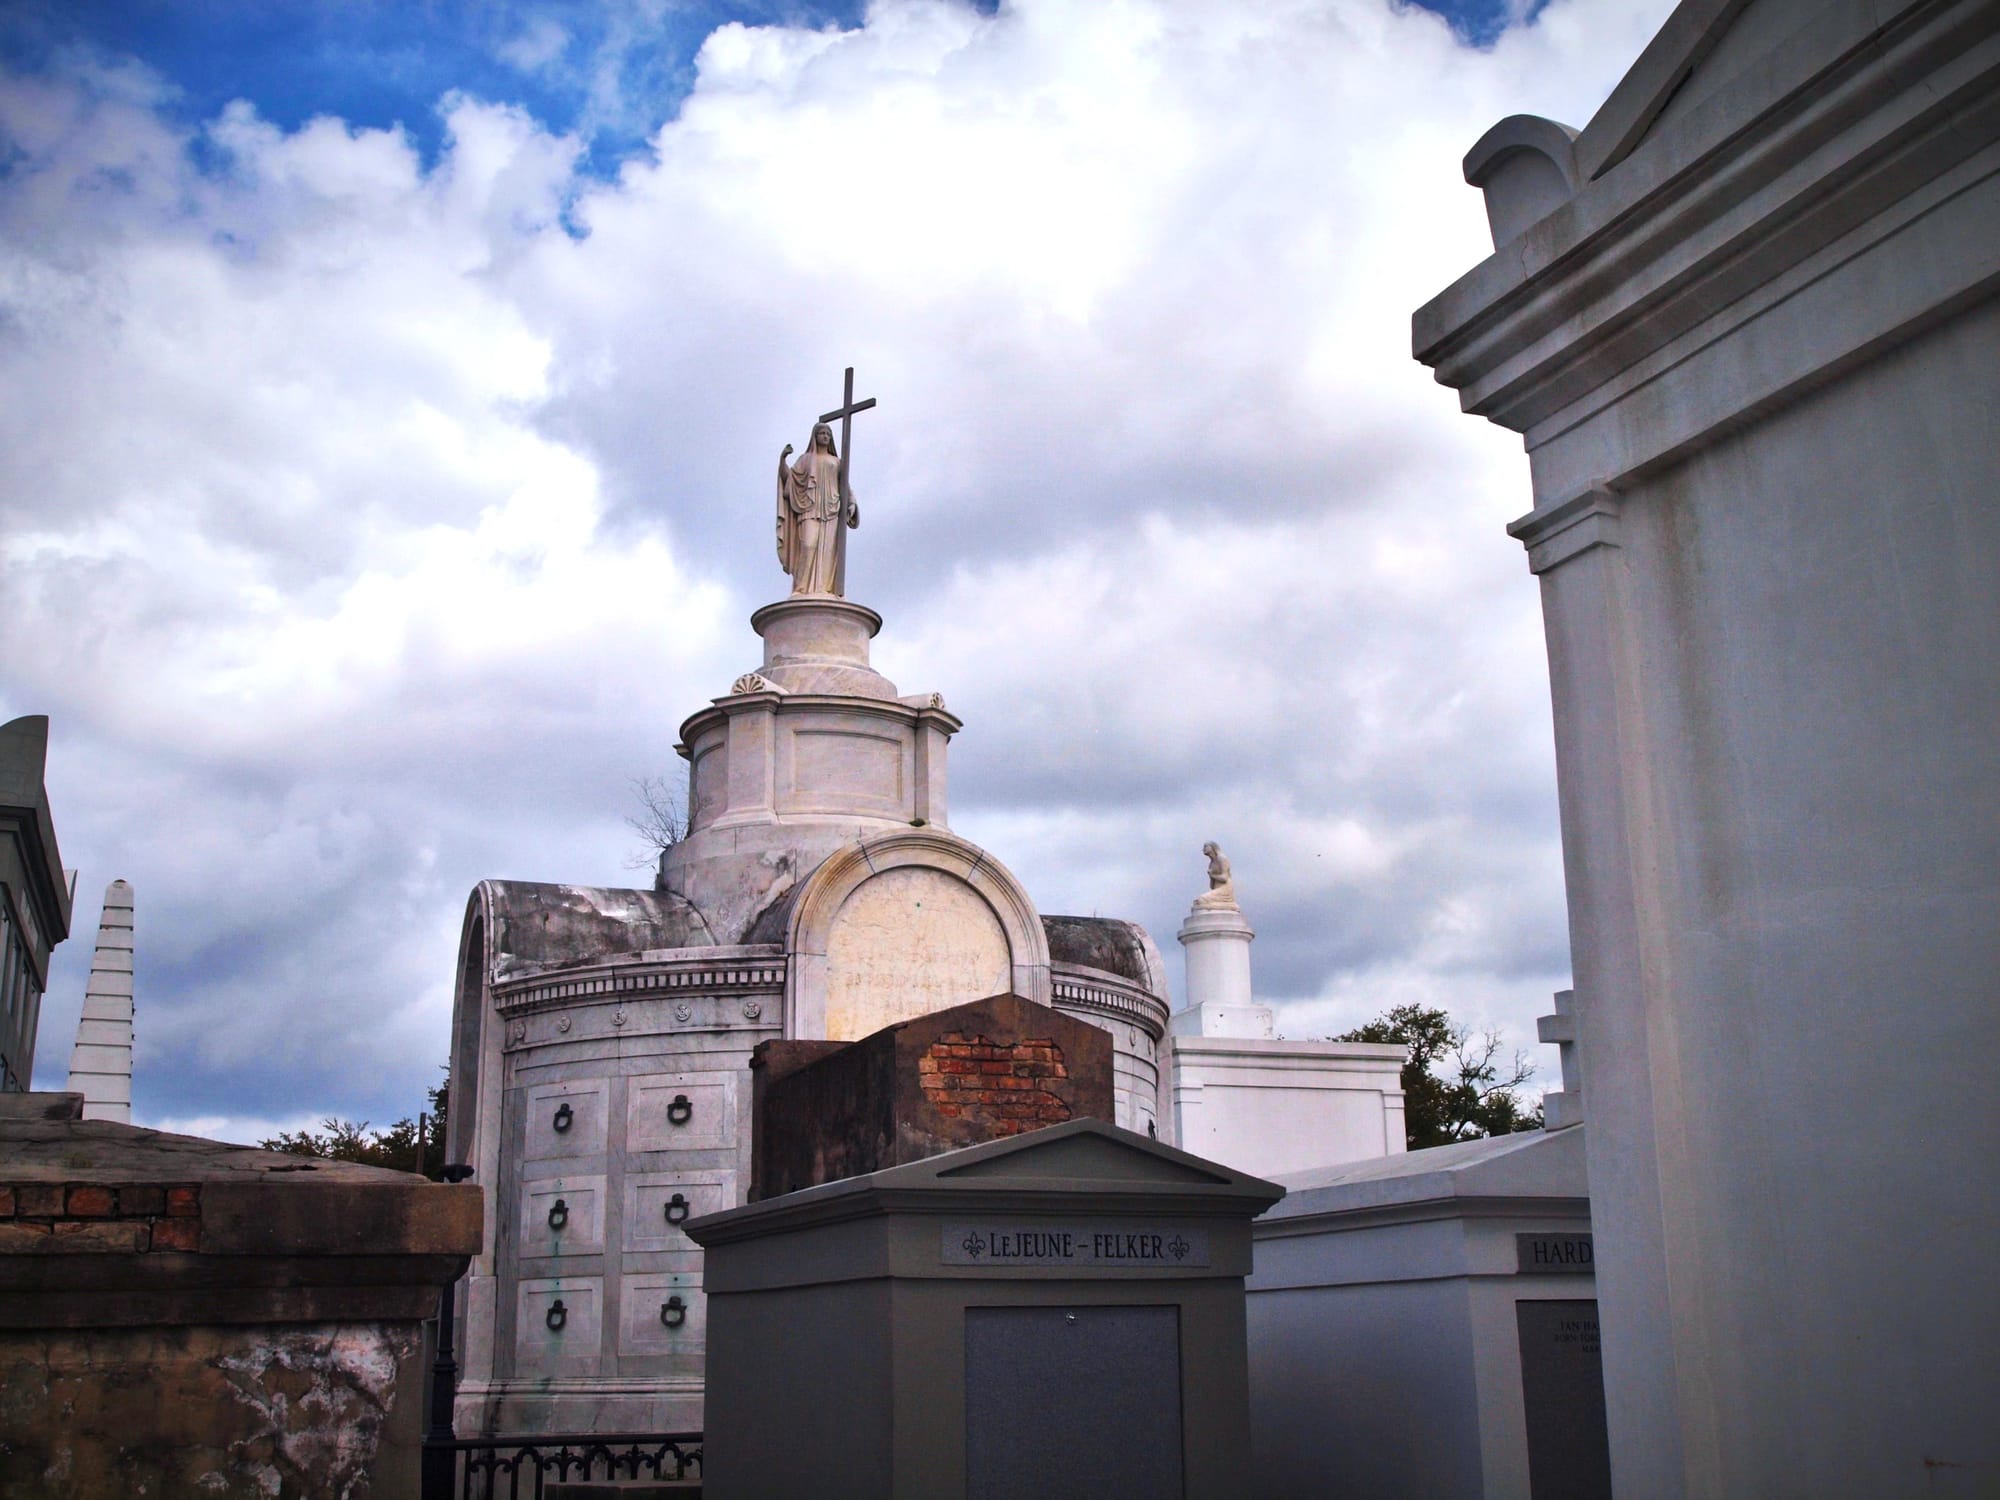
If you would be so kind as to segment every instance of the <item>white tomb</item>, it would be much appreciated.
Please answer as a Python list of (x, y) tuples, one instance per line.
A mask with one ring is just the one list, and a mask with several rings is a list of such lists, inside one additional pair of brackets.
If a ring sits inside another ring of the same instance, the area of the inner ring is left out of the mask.
[(1280, 1177), (1287, 1196), (1254, 1224), (1254, 1272), (1247, 1284), (1253, 1455), (1252, 1493), (1266, 1500), (1311, 1500), (1348, 1495), (1393, 1500), (1446, 1496), (1510, 1500), (1610, 1494), (1583, 1130), (1491, 1137)]
[(1546, 627), (1575, 991), (1569, 1026), (1584, 1072), (1613, 1472), (1619, 1495), (1990, 1495), (2000, 1481), (2000, 1299), (1992, 1291), (2000, 1124), (2000, 589), (2000, 11), (1988, 0), (1685, 0), (1582, 131), (1519, 116), (1496, 125), (1464, 161), (1487, 203), (1496, 251), (1414, 314), (1414, 349), (1470, 411), (1523, 434), (1534, 509), (1511, 526), (1539, 583)]
[(1255, 1002), (1249, 955), (1254, 932), (1237, 902), (1231, 868), (1214, 843), (1203, 846), (1209, 858), (1211, 889), (1196, 899), (1178, 934), (1186, 955), (1186, 1005), (1169, 1019), (1167, 1040), (1174, 1144), (1196, 1154), (1263, 1177), (1406, 1151), (1400, 1071), (1408, 1053), (1400, 1044), (1278, 1040), (1271, 1007)]
[(831, 431), (816, 431), (811, 454), (785, 469), (779, 492), (796, 591), (752, 615), (763, 661), (682, 724), (678, 750), (689, 766), (688, 833), (666, 851), (651, 891), (486, 880), (468, 901), (455, 1002), (449, 1153), (486, 1186), (486, 1242), (461, 1287), (465, 1344), (456, 1420), (460, 1433), (699, 1430), (703, 1421), (706, 1316), (701, 1251), (680, 1229), (687, 1219), (744, 1203), (749, 1179), (749, 1055), (766, 1038), (855, 1039), (907, 1018), (1008, 990), (1107, 1029), (1114, 1039), (1115, 1125), (1158, 1135), (1168, 984), (1154, 944), (1136, 923), (1044, 915), (1000, 860), (949, 831), (946, 750), (961, 724), (936, 693), (902, 694), (869, 664), (880, 616), (836, 592), (797, 592), (799, 581), (845, 580), (844, 538)]

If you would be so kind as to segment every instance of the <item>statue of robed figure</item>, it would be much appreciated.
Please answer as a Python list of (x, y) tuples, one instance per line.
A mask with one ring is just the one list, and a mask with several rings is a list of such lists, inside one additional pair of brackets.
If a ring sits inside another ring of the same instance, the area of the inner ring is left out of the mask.
[(776, 521), (778, 557), (782, 568), (792, 577), (792, 594), (845, 594), (846, 530), (859, 526), (858, 511), (829, 423), (815, 424), (808, 451), (791, 464), (792, 446), (785, 446), (778, 465)]

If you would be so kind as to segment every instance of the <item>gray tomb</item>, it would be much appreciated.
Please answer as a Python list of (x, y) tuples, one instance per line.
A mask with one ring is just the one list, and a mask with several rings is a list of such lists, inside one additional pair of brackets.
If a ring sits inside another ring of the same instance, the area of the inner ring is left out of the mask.
[(1390, 1500), (1445, 1495), (1504, 1500), (1606, 1500), (1612, 1491), (1597, 1330), (1594, 1244), (1585, 1181), (1585, 1127), (1482, 1139), (1284, 1176), (1287, 1197), (1254, 1227), (1256, 1268), (1247, 1286), (1255, 1493), (1266, 1500), (1316, 1500), (1331, 1494)]
[(1284, 1189), (1088, 1118), (808, 1189), (690, 1221), (687, 1232), (705, 1249), (709, 1323), (704, 1491), (720, 1500), (797, 1496), (990, 1500), (1033, 1495), (1039, 1500), (1148, 1500), (1240, 1496), (1250, 1457), (1244, 1301), (1252, 1218), (1281, 1197)]

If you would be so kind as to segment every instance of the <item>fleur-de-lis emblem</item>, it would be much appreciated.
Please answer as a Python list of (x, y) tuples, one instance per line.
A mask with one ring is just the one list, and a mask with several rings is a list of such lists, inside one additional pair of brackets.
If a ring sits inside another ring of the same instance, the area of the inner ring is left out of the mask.
[(968, 1231), (962, 1245), (967, 1254), (976, 1259), (984, 1253), (985, 1249), (983, 1237), (976, 1231)]
[(1166, 1247), (1177, 1261), (1184, 1259), (1192, 1247), (1181, 1235), (1176, 1234)]

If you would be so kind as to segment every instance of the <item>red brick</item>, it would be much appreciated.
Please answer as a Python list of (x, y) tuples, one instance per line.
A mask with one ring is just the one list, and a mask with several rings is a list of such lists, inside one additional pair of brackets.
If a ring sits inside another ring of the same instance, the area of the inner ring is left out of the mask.
[(199, 1222), (189, 1218), (155, 1220), (151, 1227), (151, 1249), (156, 1250), (171, 1250), (192, 1251), (198, 1248)]
[(53, 1225), (51, 1249), (61, 1253), (82, 1252), (116, 1253), (138, 1251), (145, 1247), (146, 1225), (129, 1221), (84, 1220), (80, 1221), (58, 1221)]
[(91, 1185), (70, 1186), (66, 1193), (66, 1213), (75, 1218), (103, 1218), (112, 1216), (116, 1205), (115, 1193), (110, 1188)]
[(62, 1212), (62, 1187), (57, 1184), (27, 1184), (16, 1187), (16, 1211), (19, 1216), (54, 1217)]
[(0, 1218), (11, 1218), (15, 1212), (15, 1191), (12, 1186), (0, 1187)]
[(1008, 1074), (1011, 1070), (1010, 1065), (1004, 1062), (993, 1061), (981, 1062), (978, 1066), (981, 1073), (988, 1076), (996, 1076)]
[(165, 1212), (165, 1189), (159, 1186), (126, 1186), (118, 1189), (118, 1210), (121, 1216), (135, 1217), (160, 1215)]
[(33, 1223), (9, 1222), (0, 1225), (0, 1253), (16, 1253), (47, 1249), (51, 1229), (45, 1224)]
[(168, 1187), (166, 1194), (166, 1214), (175, 1217), (199, 1217), (199, 1188), (195, 1186)]

